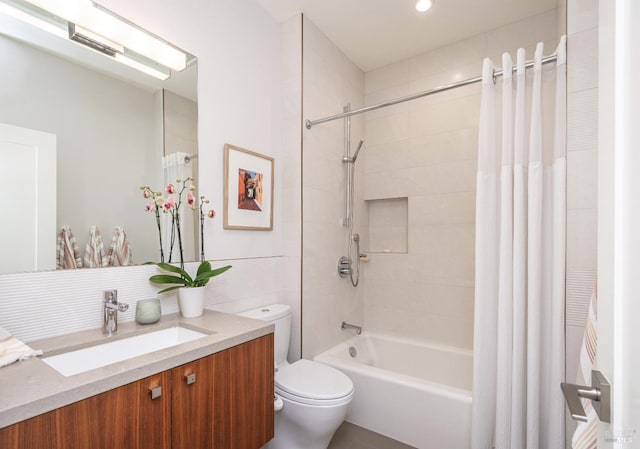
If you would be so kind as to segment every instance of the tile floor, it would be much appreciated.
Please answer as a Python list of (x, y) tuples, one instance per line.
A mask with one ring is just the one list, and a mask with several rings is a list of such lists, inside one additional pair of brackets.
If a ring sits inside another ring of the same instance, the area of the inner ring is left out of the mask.
[(347, 422), (344, 422), (336, 432), (328, 448), (329, 449), (416, 449), (412, 447), (392, 439)]

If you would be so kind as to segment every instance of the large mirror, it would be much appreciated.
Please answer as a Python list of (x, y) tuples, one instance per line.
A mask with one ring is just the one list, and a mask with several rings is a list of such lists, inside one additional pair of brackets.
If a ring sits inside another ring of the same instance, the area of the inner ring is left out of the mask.
[[(85, 46), (41, 30), (0, 12), (0, 132), (0, 171), (2, 194), (10, 202), (4, 207), (0, 262), (0, 273), (56, 269), (57, 244), (70, 242), (60, 238), (62, 227), (68, 227), (75, 239), (79, 258), (83, 260), (87, 244), (97, 240), (91, 229), (96, 226), (101, 236), (106, 257), (112, 242), (123, 244), (123, 236), (115, 230), (122, 229), (131, 250), (130, 260), (115, 261), (114, 265), (160, 261), (159, 236), (154, 212), (145, 212), (146, 200), (141, 196), (140, 186), (149, 186), (158, 192), (177, 173), (197, 175), (197, 66), (193, 55), (188, 55), (187, 69), (171, 72), (171, 76), (163, 81), (136, 70)], [(196, 259), (196, 232), (188, 230), (184, 261)], [(53, 144), (44, 143), (51, 135)]]

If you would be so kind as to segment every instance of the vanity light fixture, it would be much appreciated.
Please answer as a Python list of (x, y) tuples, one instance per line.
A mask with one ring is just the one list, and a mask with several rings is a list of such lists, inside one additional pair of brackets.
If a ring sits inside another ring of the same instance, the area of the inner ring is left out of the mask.
[(0, 12), (15, 18), (31, 25), (37, 28), (49, 33), (65, 39), (68, 37), (67, 22), (42, 10), (33, 8), (20, 1), (1, 0), (0, 3)]
[(90, 47), (95, 50), (113, 57), (119, 53), (124, 53), (124, 47), (117, 43), (107, 39), (87, 29), (69, 22), (68, 29), (69, 39)]
[(433, 0), (418, 0), (416, 4), (416, 10), (419, 12), (424, 12), (430, 9), (433, 5)]
[(157, 78), (164, 80), (171, 76), (171, 70), (180, 71), (186, 69), (191, 56), (157, 37), (139, 28), (131, 23), (89, 0), (0, 0), (0, 12), (4, 12), (58, 36), (72, 40), (115, 59), (120, 62)]
[(136, 57), (132, 55), (127, 55), (127, 52), (123, 53), (116, 53), (114, 57), (117, 61), (142, 72), (161, 80), (165, 80), (169, 78), (171, 74), (169, 69), (158, 64), (155, 64), (151, 61), (140, 62), (141, 57)]
[(176, 71), (180, 71), (186, 68), (187, 62), (187, 55), (164, 41), (134, 26), (129, 22), (106, 9), (88, 0), (26, 0), (31, 4), (50, 12), (68, 21), (81, 26), (112, 41), (116, 42), (129, 49)]

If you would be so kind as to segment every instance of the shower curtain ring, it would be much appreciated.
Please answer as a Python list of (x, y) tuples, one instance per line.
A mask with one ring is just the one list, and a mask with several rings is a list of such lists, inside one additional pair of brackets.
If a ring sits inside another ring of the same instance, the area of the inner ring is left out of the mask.
[(495, 85), (497, 81), (497, 77), (495, 68), (493, 69), (492, 70), (492, 76), (493, 84)]

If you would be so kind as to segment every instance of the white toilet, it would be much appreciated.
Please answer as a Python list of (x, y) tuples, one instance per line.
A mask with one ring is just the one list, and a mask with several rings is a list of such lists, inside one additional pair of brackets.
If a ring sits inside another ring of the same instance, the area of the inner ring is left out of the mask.
[(353, 384), (345, 374), (329, 366), (303, 359), (290, 364), (287, 361), (291, 323), (291, 311), (288, 305), (275, 304), (240, 313), (243, 316), (273, 322), (275, 326), (274, 344), (275, 348), (275, 384), (276, 404), (281, 399), (283, 404), (282, 409), (275, 414), (275, 437), (265, 447), (272, 449), (326, 449), (338, 427), (342, 424), (353, 396)]

